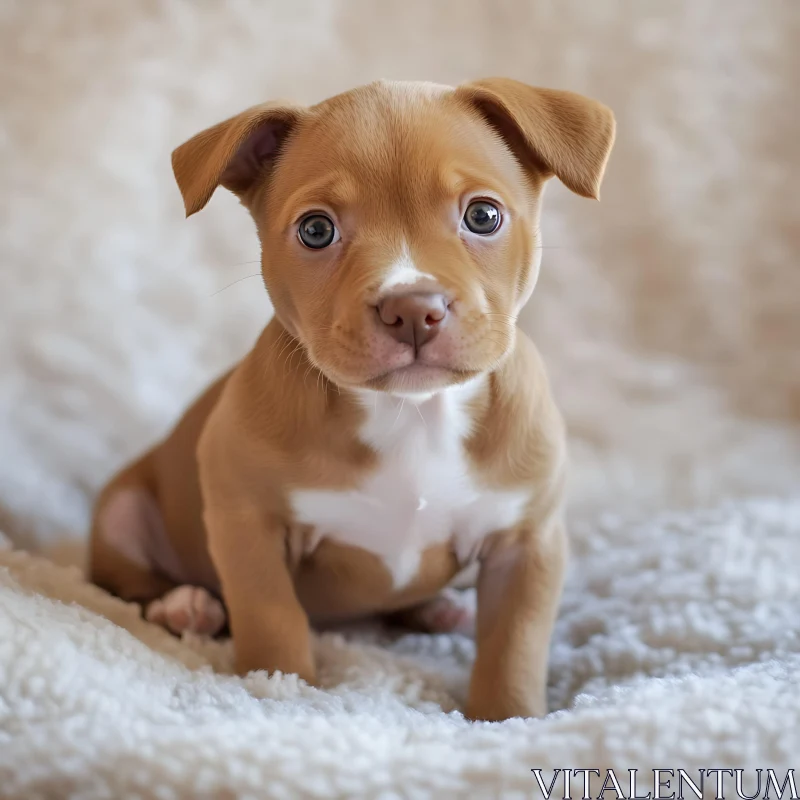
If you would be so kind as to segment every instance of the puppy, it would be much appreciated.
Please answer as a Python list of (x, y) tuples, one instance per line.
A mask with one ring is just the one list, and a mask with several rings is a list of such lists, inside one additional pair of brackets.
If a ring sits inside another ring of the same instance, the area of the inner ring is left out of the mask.
[(562, 505), (566, 436), (535, 347), (515, 324), (534, 288), (540, 265), (539, 213), (544, 184), (554, 175), (578, 195), (596, 198), (614, 136), (614, 116), (604, 105), (573, 93), (536, 88), (508, 79), (486, 79), (454, 88), (432, 84), (379, 82), (341, 94), (310, 108), (278, 102), (256, 106), (195, 136), (173, 152), (173, 169), (189, 216), (201, 210), (220, 185), (235, 193), (254, 219), (262, 247), (262, 273), (276, 313), (248, 355), (195, 402), (167, 439), (117, 475), (99, 496), (93, 520), (91, 574), (96, 584), (144, 606), (146, 616), (178, 633), (188, 630), (213, 634), (229, 622), (239, 671), (278, 670), (315, 681), (309, 625), (393, 612), (426, 627), (448, 627), (459, 617), (440, 593), (470, 569), (477, 573), (476, 656), (465, 714), (475, 719), (492, 720), (545, 714), (549, 641), (560, 595), (566, 550)]

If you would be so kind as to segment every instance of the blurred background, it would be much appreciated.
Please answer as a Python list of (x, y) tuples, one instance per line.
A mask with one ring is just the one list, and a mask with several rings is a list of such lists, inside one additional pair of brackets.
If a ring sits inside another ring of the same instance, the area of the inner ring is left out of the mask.
[(254, 103), (278, 97), (309, 103), (375, 78), (424, 79), (447, 83), (494, 75), (577, 91), (602, 100), (617, 112), (618, 136), (599, 203), (578, 198), (552, 181), (542, 217), (545, 249), (540, 282), (522, 321), (543, 352), (572, 436), (571, 516), (586, 521), (599, 514), (640, 515), (659, 508), (705, 505), (727, 497), (783, 495), (800, 490), (800, 53), (800, 4), (794, 0), (594, 0), (590, 1), (483, 0), (323, 0), (196, 2), (3, 0), (0, 11), (0, 529), (24, 547), (84, 534), (94, 493), (113, 470), (166, 432), (195, 393), (247, 350), (271, 312), (258, 273), (258, 245), (252, 223), (233, 198), (221, 190), (204, 212), (186, 222), (170, 169), (169, 152), (190, 135)]

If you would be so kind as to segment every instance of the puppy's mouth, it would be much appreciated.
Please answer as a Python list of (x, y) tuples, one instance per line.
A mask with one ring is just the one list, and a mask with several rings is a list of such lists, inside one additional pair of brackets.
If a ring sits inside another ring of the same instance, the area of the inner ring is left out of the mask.
[(427, 364), (418, 359), (410, 364), (386, 371), (365, 381), (364, 388), (393, 393), (425, 393), (438, 391), (457, 384), (463, 383), (478, 374), (478, 370), (466, 370)]

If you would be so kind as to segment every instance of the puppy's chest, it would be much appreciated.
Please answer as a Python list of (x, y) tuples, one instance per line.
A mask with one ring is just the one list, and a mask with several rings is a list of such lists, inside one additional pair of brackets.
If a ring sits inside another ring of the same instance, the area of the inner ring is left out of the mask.
[(425, 550), (433, 545), (450, 544), (461, 564), (469, 563), (486, 535), (517, 523), (530, 496), (528, 491), (488, 489), (482, 486), (470, 466), (463, 444), (470, 422), (461, 396), (439, 395), (419, 404), (381, 396), (371, 411), (361, 436), (376, 449), (379, 464), (352, 489), (344, 491), (306, 490), (295, 492), (291, 499), (297, 521), (313, 528), (310, 549), (325, 538), (369, 551), (381, 559), (398, 590), (410, 582), (418, 572)]

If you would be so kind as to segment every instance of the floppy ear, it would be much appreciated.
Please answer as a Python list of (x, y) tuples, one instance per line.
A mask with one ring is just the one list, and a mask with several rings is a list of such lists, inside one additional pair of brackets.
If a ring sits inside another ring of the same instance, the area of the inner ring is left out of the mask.
[(222, 185), (240, 197), (244, 196), (257, 180), (267, 174), (274, 163), (286, 138), (302, 116), (303, 108), (277, 103), (267, 103), (249, 109), (196, 135), (173, 151), (172, 156), (173, 171), (184, 201), (187, 217), (202, 209), (208, 202), (218, 185)]
[(525, 164), (556, 176), (572, 191), (585, 197), (599, 199), (599, 188), (615, 136), (615, 119), (610, 109), (598, 102), (571, 92), (532, 87), (514, 80), (502, 78), (491, 78), (460, 85), (454, 93), (474, 106), (502, 136)]

